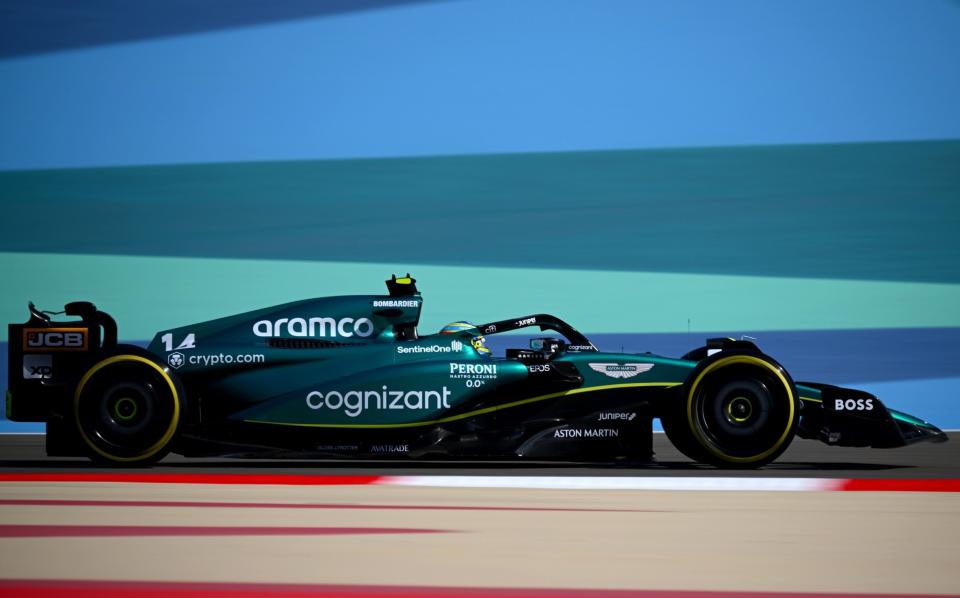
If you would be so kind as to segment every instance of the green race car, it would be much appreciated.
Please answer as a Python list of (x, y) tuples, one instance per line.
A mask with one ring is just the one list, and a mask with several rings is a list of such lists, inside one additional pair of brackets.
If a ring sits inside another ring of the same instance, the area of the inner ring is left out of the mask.
[[(638, 463), (651, 460), (651, 422), (659, 417), (671, 442), (689, 458), (721, 467), (759, 467), (776, 459), (797, 435), (841, 446), (896, 447), (923, 440), (944, 441), (947, 435), (929, 423), (886, 407), (876, 397), (861, 391), (811, 382), (795, 382), (781, 365), (747, 341), (715, 339), (681, 357), (600, 352), (586, 337), (556, 316), (538, 314), (483, 324), (453, 323), (434, 335), (417, 331), (423, 299), (410, 275), (387, 280), (388, 295), (338, 296), (304, 300), (158, 332), (147, 348), (118, 344), (115, 320), (86, 301), (66, 305), (67, 322), (31, 307), (29, 322), (9, 325), (10, 359), (7, 413), (11, 420), (46, 422), (48, 455), (86, 455), (99, 462), (137, 465), (154, 463), (170, 451), (187, 456), (353, 459), (409, 458), (483, 460), (515, 459)], [(487, 347), (484, 337), (533, 327), (552, 334), (495, 357)]]

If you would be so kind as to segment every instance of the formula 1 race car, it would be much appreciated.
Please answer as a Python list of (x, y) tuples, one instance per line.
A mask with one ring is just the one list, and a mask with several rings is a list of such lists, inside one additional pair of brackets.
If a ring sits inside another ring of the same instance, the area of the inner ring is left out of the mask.
[[(187, 456), (359, 459), (405, 458), (508, 459), (644, 462), (652, 458), (652, 419), (659, 416), (672, 443), (689, 458), (721, 467), (759, 467), (776, 459), (797, 435), (841, 446), (897, 447), (923, 440), (946, 441), (946, 435), (931, 424), (885, 407), (876, 397), (861, 391), (811, 382), (794, 382), (785, 369), (748, 340), (714, 339), (681, 357), (600, 352), (585, 336), (555, 316), (539, 314), (477, 325), (457, 321), (436, 334), (419, 335), (417, 329), (423, 299), (410, 275), (387, 280), (388, 294), (328, 297), (294, 302), (156, 333), (148, 348), (118, 344), (115, 320), (87, 301), (68, 304), (64, 312), (75, 320), (56, 321), (30, 304), (31, 320), (10, 326), (8, 417), (13, 420), (47, 422), (47, 454), (55, 456), (86, 455), (99, 462), (134, 465), (155, 463), (170, 451)], [(493, 357), (483, 337), (533, 327), (562, 335), (531, 339), (528, 348), (507, 349), (504, 357)]]

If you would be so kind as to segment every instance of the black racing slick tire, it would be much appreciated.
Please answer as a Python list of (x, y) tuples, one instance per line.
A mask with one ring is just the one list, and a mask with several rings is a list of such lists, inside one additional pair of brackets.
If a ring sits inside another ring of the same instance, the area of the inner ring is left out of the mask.
[(678, 397), (676, 401), (677, 408), (661, 415), (661, 423), (665, 434), (673, 446), (684, 455), (693, 461), (700, 462), (707, 462), (707, 456), (704, 450), (695, 440), (683, 416), (682, 399)]
[(719, 354), (698, 364), (682, 388), (682, 398), (663, 419), (664, 429), (677, 448), (691, 459), (724, 468), (756, 468), (770, 463), (785, 451), (795, 435), (799, 419), (800, 406), (794, 383), (782, 366), (766, 356), (750, 354)]
[(114, 465), (141, 466), (153, 464), (165, 456), (176, 436), (181, 417), (183, 394), (182, 387), (172, 372), (145, 352), (135, 347), (119, 347), (118, 352), (104, 357), (88, 369), (78, 384), (74, 393), (73, 414), (77, 430), (91, 459), (98, 463)]

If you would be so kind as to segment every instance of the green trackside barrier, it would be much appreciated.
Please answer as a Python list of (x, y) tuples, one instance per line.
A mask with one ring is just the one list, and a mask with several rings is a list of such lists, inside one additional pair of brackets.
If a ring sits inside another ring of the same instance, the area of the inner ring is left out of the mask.
[(143, 166), (0, 172), (0, 252), (99, 254), (254, 259), (483, 266), (493, 268), (542, 268), (960, 284), (960, 140), (633, 150)]

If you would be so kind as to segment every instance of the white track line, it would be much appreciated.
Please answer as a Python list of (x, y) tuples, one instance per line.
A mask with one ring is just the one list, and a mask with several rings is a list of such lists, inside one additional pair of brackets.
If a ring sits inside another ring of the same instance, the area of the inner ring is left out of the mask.
[(530, 489), (641, 490), (718, 491), (828, 491), (840, 489), (845, 480), (814, 478), (744, 478), (722, 477), (576, 477), (546, 476), (384, 476), (377, 484), (397, 486)]

